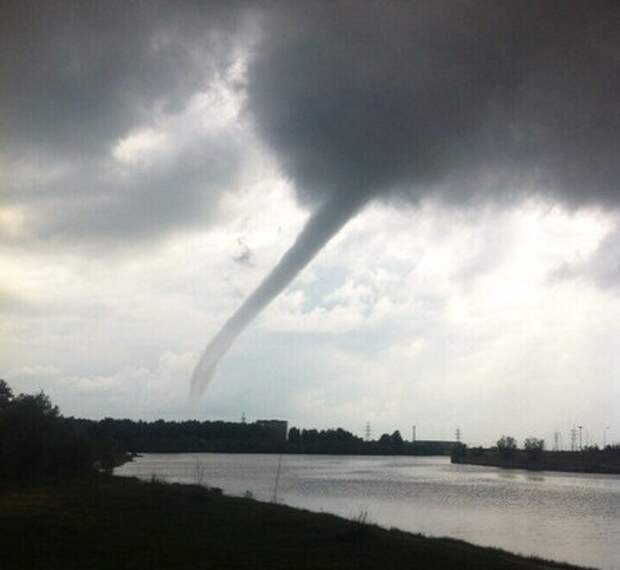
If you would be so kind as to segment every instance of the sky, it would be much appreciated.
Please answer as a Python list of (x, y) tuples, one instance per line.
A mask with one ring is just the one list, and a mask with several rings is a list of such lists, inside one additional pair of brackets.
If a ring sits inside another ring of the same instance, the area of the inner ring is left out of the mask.
[[(299, 427), (343, 427), (362, 436), (369, 421), (374, 437), (398, 429), (407, 440), (416, 424), (418, 439), (452, 439), (458, 426), (467, 444), (490, 444), (503, 435), (544, 437), (551, 447), (555, 431), (568, 447), (570, 427), (583, 425), (584, 443), (620, 442), (620, 189), (620, 111), (620, 5), (615, 1), (458, 2), (358, 3), (132, 2), (6, 2), (0, 27), (0, 99), (3, 110), (0, 143), (0, 373), (17, 392), (46, 391), (65, 415), (143, 419), (284, 419)], [(190, 398), (190, 380), (205, 349), (241, 306), (252, 305), (256, 289), (278, 271), (287, 275), (234, 334), (212, 374)]]

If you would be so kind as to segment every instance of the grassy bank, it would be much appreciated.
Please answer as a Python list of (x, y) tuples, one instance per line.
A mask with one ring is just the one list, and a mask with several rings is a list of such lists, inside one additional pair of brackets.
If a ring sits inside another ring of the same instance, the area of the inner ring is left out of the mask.
[(300, 568), (333, 569), (409, 568), (441, 570), (486, 569), (526, 570), (574, 567), (515, 556), (499, 550), (476, 547), (460, 541), (428, 538), (339, 518), (246, 499), (227, 497), (200, 487), (141, 482), (131, 479), (98, 476), (91, 478), (28, 489), (0, 491), (0, 565), (3, 570), (56, 569), (216, 569), (249, 568), (282, 569)]

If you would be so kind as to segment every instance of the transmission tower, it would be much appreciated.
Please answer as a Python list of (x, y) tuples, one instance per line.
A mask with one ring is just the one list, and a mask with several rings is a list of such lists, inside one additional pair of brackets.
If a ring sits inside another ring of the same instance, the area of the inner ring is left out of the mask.
[(245, 412), (242, 412), (241, 419), (241, 423), (244, 424), (246, 423), (246, 416)]
[(457, 427), (456, 429), (455, 436), (456, 442), (460, 443), (461, 441), (461, 432), (460, 427)]
[(371, 426), (370, 422), (368, 422), (366, 423), (365, 432), (365, 437), (366, 441), (371, 441), (372, 432), (371, 430)]
[(577, 430), (574, 426), (570, 430), (571, 451), (576, 451), (577, 445)]
[(560, 450), (560, 446), (559, 442), (560, 434), (559, 432), (554, 432), (554, 436), (553, 451), (558, 451)]

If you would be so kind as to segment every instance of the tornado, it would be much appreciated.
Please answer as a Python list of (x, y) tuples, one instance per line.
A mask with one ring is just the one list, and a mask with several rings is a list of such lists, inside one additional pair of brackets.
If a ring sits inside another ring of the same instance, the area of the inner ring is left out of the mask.
[(350, 194), (343, 193), (334, 195), (324, 201), (311, 216), (293, 244), (262, 282), (246, 299), (208, 344), (194, 370), (191, 381), (191, 398), (197, 398), (203, 395), (208, 385), (214, 376), (219, 362), (231, 347), (235, 340), (251, 323), (267, 305), (277, 297), (310, 262), (327, 243), (363, 206), (367, 200), (365, 193)]
[(301, 205), (311, 207), (312, 214), (289, 251), (210, 342), (195, 369), (191, 383), (192, 396), (200, 396), (215, 373), (217, 365), (239, 335), (369, 200), (411, 208), (427, 201), (451, 208), (514, 203), (536, 196), (571, 208), (592, 207), (620, 210), (620, 160), (618, 99), (620, 71), (620, 3), (616, 0), (585, 3), (579, 0), (504, 2), (438, 0), (434, 2), (374, 3), (362, 11), (351, 2), (261, 5), (260, 35), (249, 59), (245, 84), (246, 108), (256, 134), (291, 184)]

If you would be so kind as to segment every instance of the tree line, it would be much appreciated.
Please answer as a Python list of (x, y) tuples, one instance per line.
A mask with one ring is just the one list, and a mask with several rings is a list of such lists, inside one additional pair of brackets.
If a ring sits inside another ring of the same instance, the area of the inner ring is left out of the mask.
[(405, 442), (398, 431), (382, 435), (377, 441), (367, 441), (341, 428), (322, 430), (293, 427), (288, 431), (288, 437), (259, 423), (187, 420), (183, 421), (170, 421), (158, 420), (150, 422), (107, 418), (99, 421), (83, 419), (67, 418), (67, 422), (86, 435), (123, 451), (138, 453), (145, 452), (211, 452), (234, 453), (295, 453), (318, 454), (413, 454), (426, 455), (449, 454), (451, 450), (450, 442)]

